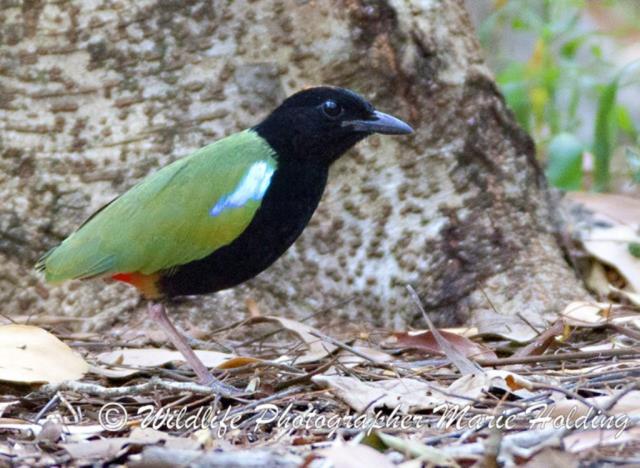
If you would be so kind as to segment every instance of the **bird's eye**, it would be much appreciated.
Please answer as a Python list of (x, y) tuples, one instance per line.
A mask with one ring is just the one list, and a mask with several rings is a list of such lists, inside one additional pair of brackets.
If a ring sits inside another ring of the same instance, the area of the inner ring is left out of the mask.
[(335, 119), (339, 117), (343, 112), (343, 108), (333, 100), (326, 100), (322, 105), (322, 110), (325, 115), (331, 119)]

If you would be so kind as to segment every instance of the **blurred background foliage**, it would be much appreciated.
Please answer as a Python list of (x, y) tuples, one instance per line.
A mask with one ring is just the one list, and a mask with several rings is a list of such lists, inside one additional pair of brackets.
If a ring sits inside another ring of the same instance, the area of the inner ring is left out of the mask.
[(467, 0), (467, 6), (471, 13), (490, 66), (507, 101), (520, 123), (535, 139), (539, 158), (545, 166), (550, 182), (558, 188), (569, 190), (613, 191), (640, 195), (640, 0)]

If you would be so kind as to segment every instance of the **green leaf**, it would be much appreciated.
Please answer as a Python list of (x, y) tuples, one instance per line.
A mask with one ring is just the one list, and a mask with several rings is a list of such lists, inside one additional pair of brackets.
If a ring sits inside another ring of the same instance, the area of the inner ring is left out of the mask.
[(529, 28), (529, 25), (525, 22), (523, 18), (517, 17), (516, 17), (512, 19), (511, 26), (514, 30), (525, 30)]
[(619, 81), (619, 74), (614, 79), (602, 89), (599, 96), (598, 105), (594, 129), (593, 142), (592, 149), (595, 161), (594, 182), (594, 189), (597, 191), (605, 191), (609, 188), (610, 178), (610, 162), (613, 144), (615, 127), (611, 123), (614, 118), (614, 113)]
[(571, 191), (580, 190), (582, 186), (583, 173), (582, 172), (582, 160), (584, 149), (577, 137), (569, 133), (560, 133), (553, 138), (549, 144), (548, 149), (548, 161), (546, 174), (551, 184), (556, 187), (564, 190)]
[(365, 431), (360, 442), (361, 444), (366, 445), (380, 452), (384, 452), (387, 447), (380, 437), (379, 437), (377, 432), (373, 432), (367, 435)]
[(635, 140), (638, 134), (634, 123), (630, 113), (627, 107), (619, 104), (615, 106), (615, 110), (617, 126), (623, 131), (628, 134), (631, 139)]
[(508, 105), (513, 111), (519, 124), (528, 131), (530, 127), (531, 113), (532, 106), (529, 97), (525, 67), (523, 64), (517, 62), (509, 65), (502, 73), (497, 76), (497, 81)]
[(553, 63), (551, 59), (546, 61), (544, 68), (541, 71), (541, 76), (544, 86), (550, 91), (550, 95), (554, 93), (556, 89), (558, 81), (561, 76), (561, 70)]
[(510, 63), (506, 66), (504, 70), (499, 73), (496, 78), (496, 81), (501, 85), (509, 83), (521, 83), (526, 80), (526, 66), (521, 62), (517, 62), (515, 61)]
[(509, 85), (503, 87), (502, 90), (508, 105), (513, 111), (520, 126), (527, 131), (529, 131), (531, 126), (531, 104), (526, 86), (522, 85)]
[(637, 258), (640, 258), (640, 243), (637, 243), (633, 242), (628, 244), (628, 250), (631, 255)]
[(564, 43), (561, 48), (560, 52), (563, 57), (567, 59), (573, 59), (580, 48), (586, 39), (585, 35), (579, 36), (575, 38)]
[(598, 45), (592, 45), (591, 48), (591, 52), (594, 57), (598, 59), (602, 59), (603, 55), (603, 53), (602, 48)]

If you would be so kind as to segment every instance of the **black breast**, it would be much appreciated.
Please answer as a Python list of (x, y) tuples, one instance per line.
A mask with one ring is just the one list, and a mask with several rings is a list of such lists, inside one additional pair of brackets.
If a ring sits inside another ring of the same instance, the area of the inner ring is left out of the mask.
[(326, 184), (328, 169), (319, 165), (310, 167), (306, 164), (287, 163), (276, 170), (263, 200), (252, 221), (243, 233), (230, 244), (219, 249), (207, 257), (178, 267), (162, 275), (159, 284), (161, 292), (169, 297), (210, 293), (235, 286), (254, 277), (272, 264), (287, 250), (303, 231), (318, 205)]

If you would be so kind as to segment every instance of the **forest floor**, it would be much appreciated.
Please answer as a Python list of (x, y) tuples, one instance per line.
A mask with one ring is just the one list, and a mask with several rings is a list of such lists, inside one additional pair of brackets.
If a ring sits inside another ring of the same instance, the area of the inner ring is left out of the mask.
[[(431, 327), (425, 311), (425, 330), (397, 331), (373, 329), (362, 324), (314, 328), (301, 321), (263, 315), (254, 302), (247, 300), (247, 319), (210, 333), (189, 332), (202, 360), (225, 382), (243, 390), (241, 396), (221, 396), (198, 384), (175, 350), (169, 349), (159, 329), (132, 328), (120, 334), (79, 333), (69, 317), (37, 316), (0, 328), (0, 466), (88, 465), (96, 462), (135, 466), (404, 466), (489, 466), (524, 464), (531, 466), (565, 466), (640, 463), (640, 298), (633, 274), (640, 265), (630, 245), (613, 251), (607, 243), (619, 246), (625, 227), (637, 236), (640, 214), (639, 203), (599, 197), (583, 201), (592, 211), (624, 216), (624, 222), (595, 223), (575, 246), (574, 258), (585, 267), (585, 279), (600, 301), (572, 303), (531, 343), (518, 343), (506, 336), (480, 335), (472, 327), (440, 330)], [(30, 353), (27, 361), (9, 358), (18, 341)]]

